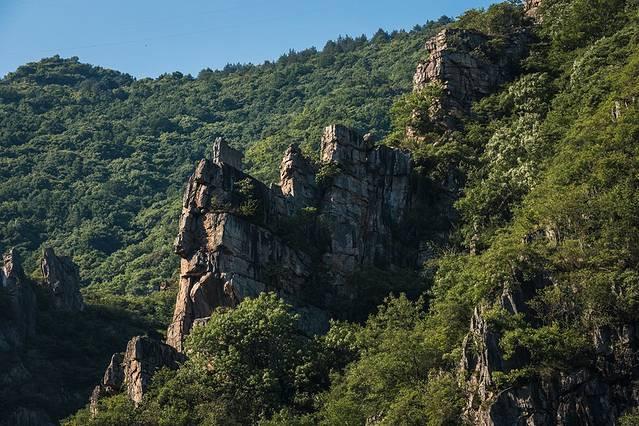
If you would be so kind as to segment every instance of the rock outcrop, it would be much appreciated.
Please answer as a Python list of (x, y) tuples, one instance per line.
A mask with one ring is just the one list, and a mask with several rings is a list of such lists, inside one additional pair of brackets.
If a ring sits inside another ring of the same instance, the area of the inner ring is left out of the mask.
[(123, 366), (124, 358), (124, 353), (114, 353), (99, 385), (95, 387), (90, 397), (90, 411), (95, 415), (98, 410), (98, 403), (101, 398), (113, 395), (121, 391), (124, 384), (124, 370)]
[[(639, 331), (636, 325), (628, 324), (614, 328), (597, 328), (590, 335), (596, 349), (588, 358), (589, 362), (584, 365), (575, 366), (571, 371), (517, 381), (513, 386), (499, 388), (495, 380), (495, 373), (507, 373), (526, 366), (529, 361), (528, 353), (521, 351), (506, 359), (499, 345), (500, 333), (494, 330), (486, 320), (484, 308), (479, 307), (474, 312), (469, 333), (464, 343), (462, 372), (468, 379), (467, 385), (469, 392), (466, 409), (467, 420), (472, 424), (484, 426), (537, 425), (615, 425), (620, 415), (626, 410), (639, 405)], [(519, 313), (534, 322), (528, 303), (539, 289), (550, 284), (541, 279), (536, 282), (527, 283), (517, 290), (504, 290), (498, 306), (512, 314)]]
[(525, 14), (530, 18), (537, 20), (539, 16), (539, 9), (541, 5), (542, 1), (543, 0), (525, 0), (524, 7)]
[[(488, 95), (495, 93), (500, 86), (512, 80), (517, 76), (521, 60), (527, 55), (530, 38), (529, 32), (523, 29), (514, 33), (508, 37), (501, 37), (498, 44), (496, 38), (476, 31), (462, 29), (446, 28), (434, 37), (427, 41), (425, 48), (428, 54), (427, 59), (419, 64), (413, 79), (414, 91), (418, 92), (430, 85), (437, 84), (443, 88), (443, 93), (437, 105), (422, 118), (434, 121), (448, 129), (459, 128), (461, 118), (469, 113), (473, 103)], [(418, 110), (416, 114), (425, 114)], [(409, 136), (412, 134), (409, 128)]]
[(80, 279), (79, 270), (77, 266), (69, 257), (57, 256), (52, 248), (48, 248), (44, 250), (43, 257), (41, 264), (41, 270), (44, 278), (42, 284), (45, 289), (50, 293), (54, 309), (65, 311), (82, 311), (84, 308), (84, 302), (80, 290)]
[(12, 398), (15, 393), (19, 394), (19, 390), (28, 385), (32, 379), (32, 373), (24, 359), (25, 352), (29, 349), (27, 345), (30, 339), (34, 337), (37, 313), (37, 305), (35, 289), (35, 283), (28, 278), (24, 272), (16, 251), (11, 250), (3, 256), (3, 262), (0, 268), (0, 392), (2, 396), (0, 403), (0, 425), (39, 425), (46, 426), (54, 424), (45, 412), (36, 408), (26, 401)]
[(177, 369), (180, 363), (185, 361), (185, 356), (166, 344), (145, 336), (136, 336), (129, 341), (125, 352), (114, 354), (100, 384), (94, 389), (90, 399), (90, 408), (93, 413), (97, 412), (100, 398), (110, 396), (122, 391), (126, 392), (129, 397), (136, 405), (140, 403), (154, 373), (162, 368)]
[(354, 132), (342, 126), (335, 125), (325, 128), (322, 140), (320, 166), (314, 166), (294, 144), (287, 151), (281, 164), (281, 184), (268, 187), (234, 167), (240, 162), (234, 154), (227, 160), (222, 140), (217, 140), (213, 152), (220, 154), (200, 162), (185, 191), (179, 233), (174, 247), (181, 258), (180, 288), (173, 320), (167, 334), (167, 342), (181, 352), (184, 339), (197, 319), (210, 316), (217, 306), (234, 306), (244, 298), (266, 291), (275, 291), (297, 307), (303, 316), (302, 327), (312, 333), (324, 328), (330, 313), (331, 302), (339, 298), (354, 297), (346, 279), (365, 265), (372, 265), (382, 268), (415, 267), (416, 253), (409, 238), (402, 238), (396, 233), (411, 203), (411, 160), (407, 153), (384, 146), (374, 147)]
[(223, 138), (217, 138), (214, 143), (212, 147), (212, 153), (211, 157), (213, 162), (220, 163), (224, 160), (225, 163), (239, 170), (242, 170), (243, 158), (243, 154), (239, 151), (232, 148), (225, 142)]
[(0, 352), (10, 352), (22, 347), (27, 339), (35, 334), (35, 326), (37, 309), (34, 283), (27, 278), (23, 270), (15, 250), (11, 250), (3, 256), (3, 266), (0, 270), (0, 315), (2, 319), (0, 323)]
[(130, 340), (127, 346), (123, 361), (124, 373), (124, 381), (129, 397), (134, 403), (139, 404), (150, 382), (151, 378), (156, 371), (164, 367), (172, 369), (176, 369), (180, 363), (185, 360), (184, 355), (180, 354), (172, 347), (162, 342), (157, 341), (147, 337), (139, 336)]

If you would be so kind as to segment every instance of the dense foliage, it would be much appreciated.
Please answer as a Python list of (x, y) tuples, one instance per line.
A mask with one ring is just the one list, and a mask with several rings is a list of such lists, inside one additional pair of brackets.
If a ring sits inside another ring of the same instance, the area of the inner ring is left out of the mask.
[[(477, 293), (476, 301), (491, 304), (496, 292), (520, 286), (532, 286), (536, 280), (550, 278), (553, 284), (537, 294), (530, 305), (540, 323), (532, 324), (519, 318), (502, 319), (497, 327), (503, 332), (502, 346), (507, 354), (522, 349), (530, 354), (531, 362), (524, 370), (510, 373), (513, 379), (525, 375), (547, 375), (591, 362), (594, 357), (594, 345), (586, 337), (595, 327), (615, 326), (632, 321), (639, 312), (637, 221), (637, 143), (639, 116), (635, 99), (639, 87), (638, 58), (639, 29), (636, 10), (631, 2), (548, 2), (543, 6), (547, 16), (539, 32), (545, 43), (537, 47), (527, 65), (530, 71), (499, 94), (485, 100), (475, 107), (478, 118), (469, 126), (468, 141), (476, 147), (485, 140), (477, 165), (472, 171), (465, 195), (457, 205), (465, 220), (463, 234), (478, 256), (458, 256), (456, 269), (447, 269), (452, 284)], [(598, 17), (613, 13), (618, 21), (614, 28)], [(571, 63), (569, 69), (548, 62), (547, 58), (561, 58), (561, 64)], [(563, 20), (571, 23), (560, 28), (555, 25)], [(584, 25), (590, 25), (586, 34), (581, 32)], [(565, 44), (557, 40), (572, 40)]]
[[(391, 109), (388, 94), (398, 95), (409, 86), (404, 76), (391, 80), (392, 73), (412, 72), (417, 55), (410, 51), (411, 66), (397, 60), (433, 28), (387, 37), (380, 33), (371, 41), (351, 40), (352, 50), (325, 56), (341, 43), (328, 44), (324, 51), (289, 55), (274, 64), (204, 73), (197, 78), (166, 76), (156, 81), (129, 82), (130, 88), (173, 83), (172, 90), (188, 87), (194, 91), (210, 79), (226, 96), (226, 116), (196, 128), (192, 150), (204, 150), (210, 134), (225, 134), (246, 145), (253, 172), (268, 181), (273, 175), (275, 155), (289, 140), (300, 139), (310, 148), (317, 140), (318, 121), (335, 118), (358, 127), (366, 125), (387, 136), (384, 142), (411, 150), (418, 163), (419, 177), (434, 184), (452, 172), (462, 185), (455, 207), (458, 219), (440, 252), (425, 267), (429, 291), (421, 297), (391, 296), (363, 323), (333, 322), (327, 335), (311, 338), (299, 334), (295, 324), (298, 316), (272, 294), (244, 300), (236, 310), (219, 310), (206, 325), (195, 329), (187, 343), (189, 359), (177, 372), (161, 371), (138, 409), (121, 394), (104, 400), (97, 417), (84, 410), (68, 420), (69, 424), (153, 424), (379, 425), (459, 425), (465, 402), (464, 377), (458, 377), (462, 346), (474, 311), (481, 312), (489, 327), (499, 332), (499, 345), (506, 357), (525, 352), (525, 366), (494, 377), (495, 392), (534, 377), (550, 377), (593, 362), (595, 355), (590, 335), (595, 328), (635, 323), (639, 315), (639, 180), (639, 6), (635, 0), (544, 0), (540, 24), (534, 28), (537, 39), (519, 77), (497, 93), (478, 102), (458, 133), (434, 128), (417, 129), (426, 137), (417, 140), (406, 137), (406, 127), (414, 127), (415, 109), (427, 110), (441, 93), (439, 86), (401, 96)], [(262, 88), (251, 79), (303, 66), (291, 57), (312, 63), (314, 72), (293, 78), (288, 90), (328, 94), (304, 79), (330, 69), (345, 79), (332, 95), (345, 97), (335, 107), (331, 95), (316, 103), (279, 105), (283, 111), (296, 112), (258, 125), (257, 112), (224, 91), (225, 84), (244, 82), (247, 99)], [(107, 283), (91, 276), (106, 265), (121, 265), (121, 259), (143, 259), (161, 241), (172, 194), (179, 187), (168, 178), (156, 203), (136, 211), (136, 215), (158, 223), (156, 240), (143, 239), (104, 257), (85, 279), (110, 291), (138, 291), (145, 286), (117, 287), (117, 277)], [(487, 31), (499, 39), (527, 23), (518, 2), (506, 2), (482, 11), (469, 11), (453, 25)], [(530, 302), (531, 317), (508, 314), (497, 302), (505, 291), (534, 287), (539, 281), (550, 282)], [(355, 70), (370, 57), (384, 62), (391, 71), (379, 92), (372, 91), (369, 74), (364, 82), (335, 64), (349, 57)], [(148, 146), (152, 153), (164, 136), (168, 147), (179, 132), (170, 118)], [(375, 107), (355, 110), (350, 98), (358, 99), (353, 89)], [(620, 424), (635, 424), (639, 415), (631, 409)], [(19, 85), (17, 76), (8, 76), (7, 87)], [(18, 106), (20, 94), (5, 95)]]

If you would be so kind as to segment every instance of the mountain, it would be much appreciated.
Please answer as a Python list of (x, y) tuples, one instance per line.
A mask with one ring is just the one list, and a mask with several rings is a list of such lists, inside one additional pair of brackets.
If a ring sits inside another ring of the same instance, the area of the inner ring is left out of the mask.
[(176, 73), (153, 79), (136, 80), (125, 74), (80, 63), (77, 58), (47, 58), (21, 67), (0, 81), (2, 159), (1, 228), (0, 250), (14, 248), (24, 257), (25, 268), (30, 272), (37, 268), (37, 254), (46, 244), (73, 257), (80, 267), (83, 283), (92, 288), (90, 297), (147, 294), (176, 279), (177, 260), (169, 250), (179, 214), (179, 198), (183, 184), (196, 161), (203, 157), (215, 138), (224, 136), (237, 148), (247, 151), (250, 172), (267, 182), (278, 180), (277, 165), (287, 146), (294, 141), (312, 152), (317, 147), (321, 126), (339, 121), (360, 130), (375, 131), (381, 138), (390, 128), (388, 112), (394, 98), (410, 89), (410, 81), (421, 43), (448, 19), (442, 18), (441, 22), (390, 34), (380, 31), (371, 39), (343, 37), (329, 43), (320, 51), (313, 49), (285, 54), (276, 61), (258, 65), (230, 65), (221, 71), (202, 70), (197, 78)]
[[(99, 348), (107, 372), (98, 377), (86, 408), (63, 421), (67, 424), (190, 425), (194, 424), (331, 425), (337, 424), (630, 425), (639, 423), (639, 297), (637, 198), (639, 122), (639, 7), (634, 0), (533, 0), (501, 3), (407, 33), (377, 34), (371, 41), (351, 40), (352, 49), (337, 56), (377, 51), (410, 58), (411, 77), (401, 77), (405, 85), (390, 97), (372, 97), (376, 118), (365, 121), (369, 107), (359, 99), (323, 98), (331, 114), (351, 105), (342, 118), (306, 108), (278, 125), (281, 132), (243, 143), (240, 133), (207, 133), (188, 177), (180, 206), (169, 183), (161, 193), (145, 186), (145, 193), (166, 200), (135, 212), (149, 220), (154, 236), (110, 253), (98, 266), (80, 265), (87, 310), (124, 305), (147, 333), (134, 336), (130, 327), (121, 337), (132, 338), (111, 353)], [(25, 294), (8, 302), (34, 310), (29, 288), (55, 289), (49, 271), (40, 287), (36, 275), (17, 274), (13, 254), (5, 260), (4, 280)], [(34, 340), (49, 335), (15, 313), (10, 319), (22, 341), (8, 352), (17, 357), (27, 349), (48, 357)], [(171, 250), (167, 235), (176, 234), (175, 259), (153, 273), (145, 250)], [(208, 77), (247, 72), (270, 74), (277, 63), (237, 68), (202, 75), (184, 85), (199, 85)], [(47, 414), (19, 400), (9, 421), (26, 424)], [(156, 279), (154, 286), (118, 285), (138, 265)], [(35, 295), (40, 311), (55, 319), (59, 313), (55, 300), (79, 300), (55, 295)], [(324, 56), (344, 40), (305, 55), (319, 67), (340, 67)], [(117, 279), (90, 278), (130, 256), (134, 259)], [(77, 269), (69, 266), (68, 288), (78, 289)], [(177, 130), (166, 127), (149, 149), (164, 141)], [(344, 87), (359, 87), (353, 74), (343, 79)], [(246, 105), (236, 99), (225, 104), (236, 112)], [(171, 102), (174, 109), (189, 103), (184, 95)], [(23, 371), (31, 372), (31, 363), (12, 360)], [(176, 300), (171, 321), (166, 317), (172, 296)], [(78, 347), (74, 337), (60, 339), (69, 347)], [(104, 316), (97, 315), (99, 334), (104, 332)], [(12, 74), (6, 80), (10, 88), (21, 80)], [(122, 201), (113, 187), (101, 190)], [(259, 93), (261, 86), (251, 86), (246, 93)], [(232, 113), (219, 126), (233, 124)], [(181, 211), (179, 222), (169, 218)]]
[(78, 266), (86, 310), (74, 313), (51, 311), (47, 298), (39, 297), (36, 310), (29, 310), (36, 332), (19, 351), (6, 351), (8, 369), (0, 394), (0, 412), (7, 416), (17, 407), (27, 407), (58, 420), (83, 406), (113, 353), (122, 349), (134, 334), (163, 332), (171, 321), (180, 261), (171, 248), (180, 213), (180, 198), (183, 186), (195, 163), (209, 151), (216, 137), (224, 137), (246, 152), (251, 172), (268, 182), (277, 180), (278, 161), (292, 141), (314, 151), (324, 122), (341, 121), (360, 129), (375, 129), (381, 137), (390, 130), (389, 109), (395, 97), (410, 90), (413, 67), (419, 56), (421, 42), (450, 20), (443, 18), (407, 32), (399, 30), (389, 34), (381, 30), (371, 39), (344, 37), (328, 42), (321, 51), (288, 52), (276, 61), (258, 65), (230, 65), (220, 71), (203, 70), (196, 78), (175, 73), (155, 79), (135, 79), (123, 73), (80, 63), (78, 58), (49, 58), (23, 66), (0, 81), (0, 252), (12, 250), (33, 283), (41, 281), (41, 255), (47, 247), (69, 256)]

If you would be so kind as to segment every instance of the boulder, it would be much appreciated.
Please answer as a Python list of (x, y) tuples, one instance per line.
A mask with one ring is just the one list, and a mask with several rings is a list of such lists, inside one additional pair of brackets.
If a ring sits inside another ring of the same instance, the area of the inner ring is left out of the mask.
[(127, 346), (123, 362), (123, 374), (128, 396), (136, 404), (140, 403), (154, 373), (162, 368), (177, 369), (180, 363), (184, 362), (185, 357), (170, 346), (162, 342), (157, 341), (145, 336), (137, 336), (130, 340)]

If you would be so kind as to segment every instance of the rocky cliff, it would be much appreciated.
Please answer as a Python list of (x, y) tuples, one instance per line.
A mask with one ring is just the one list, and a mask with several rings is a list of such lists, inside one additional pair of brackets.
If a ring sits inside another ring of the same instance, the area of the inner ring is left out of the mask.
[(184, 340), (194, 325), (205, 322), (217, 307), (235, 307), (242, 299), (272, 290), (294, 305), (301, 316), (300, 329), (310, 334), (325, 330), (334, 311), (331, 307), (341, 299), (352, 300), (357, 292), (348, 281), (350, 276), (367, 266), (390, 270), (397, 268), (417, 269), (417, 242), (399, 231), (414, 197), (411, 187), (411, 158), (406, 152), (384, 146), (373, 146), (370, 137), (362, 137), (346, 127), (334, 125), (326, 128), (322, 138), (320, 164), (313, 164), (296, 145), (290, 145), (281, 163), (280, 184), (269, 187), (241, 171), (242, 155), (219, 138), (213, 143), (212, 158), (201, 160), (186, 186), (175, 251), (181, 258), (180, 285), (172, 322), (167, 332), (166, 344), (147, 337), (135, 337), (129, 342), (126, 352), (114, 354), (101, 382), (91, 395), (91, 411), (97, 412), (100, 398), (125, 391), (134, 403), (140, 403), (152, 373), (163, 367), (176, 368), (185, 358)]
[[(273, 290), (293, 304), (302, 315), (302, 328), (309, 333), (321, 331), (341, 300), (352, 301), (358, 294), (348, 279), (362, 269), (373, 267), (388, 271), (404, 268), (416, 269), (423, 258), (418, 248), (427, 242), (414, 239), (403, 228), (406, 217), (419, 200), (412, 175), (413, 161), (404, 151), (376, 145), (343, 126), (332, 125), (323, 130), (319, 164), (312, 163), (295, 144), (289, 147), (281, 161), (279, 185), (268, 187), (242, 171), (242, 156), (221, 140), (215, 141), (212, 158), (200, 161), (185, 190), (175, 251), (181, 257), (180, 284), (173, 320), (167, 332), (168, 349), (158, 342), (146, 342), (156, 349), (115, 356), (92, 400), (94, 407), (99, 395), (126, 388), (131, 399), (139, 403), (149, 374), (161, 366), (175, 366), (184, 350), (183, 342), (195, 323), (206, 321), (217, 307), (235, 307), (242, 299)], [(540, 323), (528, 305), (538, 291), (553, 285), (552, 278), (543, 273), (533, 278), (520, 276), (516, 288), (505, 287), (494, 301), (485, 300), (475, 309), (463, 347), (460, 368), (467, 399), (464, 414), (470, 424), (486, 425), (611, 424), (628, 408), (639, 405), (639, 332), (634, 324), (594, 329), (589, 336), (596, 350), (584, 362), (560, 373), (528, 372), (505, 385), (501, 378), (530, 366), (530, 354), (520, 351), (508, 357), (500, 345), (501, 333), (489, 319), (489, 310), (496, 308), (525, 319), (530, 324)], [(499, 38), (474, 31), (447, 28), (425, 44), (429, 59), (419, 64), (413, 80), (415, 93), (435, 84), (444, 89), (433, 109), (414, 112), (439, 124), (444, 132), (459, 130), (464, 117), (472, 113), (472, 105), (516, 78), (532, 38), (527, 28)], [(525, 2), (526, 15), (536, 19), (541, 1), (532, 0)], [(407, 129), (408, 136), (420, 138), (414, 130)], [(446, 185), (452, 194), (456, 185)], [(139, 364), (127, 368), (132, 359)], [(452, 205), (454, 194), (445, 201)], [(142, 367), (150, 352), (148, 366)], [(135, 338), (128, 346), (138, 346)]]
[[(586, 355), (581, 365), (576, 365), (567, 372), (547, 374), (536, 372), (507, 386), (499, 383), (496, 378), (498, 374), (507, 374), (526, 367), (530, 361), (529, 355), (523, 350), (507, 358), (499, 344), (501, 333), (486, 318), (486, 307), (478, 307), (475, 311), (464, 345), (461, 367), (462, 373), (467, 379), (468, 398), (465, 412), (469, 423), (485, 426), (528, 425), (613, 425), (625, 410), (639, 405), (639, 364), (636, 357), (639, 352), (639, 332), (635, 324), (625, 324), (612, 328), (595, 328), (588, 337), (593, 342), (594, 352)], [(547, 279), (523, 282), (519, 289), (505, 289), (496, 306), (512, 314), (521, 314), (534, 324), (536, 319), (528, 304), (537, 291), (553, 284)]]
[(52, 299), (56, 308), (67, 310), (79, 310), (83, 308), (83, 301), (79, 289), (79, 276), (77, 267), (68, 257), (58, 258), (51, 249), (46, 249), (42, 260), (43, 282), (37, 283), (28, 278), (25, 274), (15, 250), (11, 250), (3, 256), (3, 266), (0, 270), (0, 308), (2, 312), (3, 320), (0, 324), (0, 352), (12, 352), (21, 349), (29, 337), (34, 336), (38, 306), (36, 302), (36, 286), (42, 286), (45, 290), (44, 294)]
[[(529, 304), (538, 291), (553, 285), (552, 277), (544, 275), (526, 279), (521, 275), (517, 288), (503, 287), (501, 296), (476, 307), (463, 348), (463, 355), (460, 366), (461, 375), (466, 381), (467, 399), (465, 413), (467, 423), (481, 425), (613, 425), (624, 411), (639, 404), (639, 334), (635, 323), (620, 324), (614, 328), (594, 328), (588, 337), (596, 350), (584, 357), (584, 364), (574, 366), (563, 373), (532, 372), (504, 385), (501, 377), (524, 370), (530, 365), (530, 355), (521, 349), (512, 356), (506, 356), (500, 344), (501, 332), (490, 320), (490, 312), (496, 308), (512, 314), (521, 315), (530, 325), (539, 323)], [(415, 116), (436, 124), (443, 133), (460, 128), (463, 118), (471, 113), (472, 104), (493, 93), (519, 75), (519, 64), (527, 54), (532, 37), (527, 29), (518, 31), (496, 43), (496, 37), (473, 31), (447, 28), (426, 43), (427, 59), (418, 65), (414, 78), (414, 91), (419, 92), (431, 85), (437, 85), (443, 89), (437, 103), (427, 111), (414, 111)], [(525, 14), (534, 20), (539, 19), (540, 0), (527, 0), (524, 5)], [(409, 128), (406, 135), (415, 139), (421, 136), (417, 130)], [(613, 109), (613, 120), (617, 110)]]
[(213, 158), (202, 160), (187, 185), (175, 248), (181, 259), (180, 288), (173, 321), (167, 333), (167, 342), (179, 350), (194, 321), (209, 316), (218, 306), (233, 306), (244, 298), (266, 291), (275, 291), (295, 305), (302, 313), (302, 327), (310, 332), (321, 331), (326, 325), (335, 299), (354, 297), (353, 289), (348, 286), (348, 277), (367, 265), (388, 269), (396, 267), (416, 268), (416, 252), (409, 239), (396, 234), (411, 203), (411, 160), (407, 153), (384, 146), (373, 146), (369, 140), (342, 126), (334, 125), (326, 128), (322, 137), (320, 165), (313, 165), (294, 144), (288, 149), (281, 164), (281, 184), (268, 187), (239, 170), (238, 155), (220, 140), (215, 142)]
[[(84, 305), (79, 286), (79, 276), (77, 267), (69, 258), (56, 256), (52, 249), (46, 249), (41, 263), (44, 280), (40, 283), (27, 277), (21, 265), (16, 251), (11, 250), (3, 256), (3, 265), (0, 269), (0, 343), (0, 379), (2, 394), (0, 405), (0, 425), (51, 425), (55, 424), (44, 410), (24, 396), (44, 391), (38, 388), (39, 381), (33, 377), (42, 373), (36, 370), (43, 365), (33, 361), (38, 356), (33, 344), (39, 336), (36, 332), (36, 320), (43, 309), (51, 306), (56, 313), (61, 310), (69, 312), (81, 310)], [(56, 393), (49, 398), (60, 403), (68, 396), (56, 388), (52, 390), (47, 388), (45, 392)], [(42, 303), (46, 298), (51, 303)]]
[[(496, 92), (499, 87), (515, 78), (518, 74), (520, 63), (528, 51), (531, 34), (525, 29), (519, 30), (508, 36), (491, 36), (480, 32), (464, 29), (446, 28), (426, 43), (427, 59), (419, 64), (413, 79), (414, 91), (418, 92), (430, 85), (436, 84), (444, 88), (439, 104), (429, 111), (415, 111), (425, 120), (435, 121), (446, 129), (455, 129), (460, 127), (462, 118), (469, 113), (473, 103), (488, 95)], [(409, 130), (408, 135), (414, 135), (414, 131)]]
[[(586, 337), (592, 344), (593, 352), (584, 355), (583, 362), (558, 372), (529, 371), (519, 378), (504, 382), (504, 375), (526, 372), (531, 363), (530, 354), (520, 349), (513, 354), (506, 355), (500, 343), (502, 332), (490, 319), (495, 308), (520, 317), (530, 324), (540, 324), (540, 320), (529, 305), (538, 292), (553, 286), (552, 277), (544, 272), (530, 278), (513, 271), (518, 278), (517, 286), (502, 287), (500, 296), (485, 301), (475, 309), (463, 347), (459, 373), (465, 380), (466, 397), (465, 420), (470, 424), (487, 426), (536, 425), (613, 425), (626, 410), (639, 405), (639, 333), (636, 322), (623, 322), (613, 327), (594, 327)], [(427, 59), (419, 64), (414, 79), (414, 90), (418, 92), (429, 85), (438, 84), (444, 89), (437, 108), (426, 111), (415, 111), (427, 119), (437, 121), (447, 130), (458, 129), (462, 118), (470, 113), (473, 103), (498, 90), (500, 86), (517, 77), (520, 61), (526, 56), (531, 37), (525, 30), (508, 37), (499, 52), (489, 50), (493, 37), (475, 31), (446, 29), (426, 43)], [(527, 0), (524, 5), (526, 15), (535, 20), (540, 19), (541, 0)], [(617, 118), (622, 102), (616, 102), (612, 111), (613, 120)], [(544, 233), (543, 237), (556, 242), (557, 236)], [(408, 136), (420, 137), (413, 129), (408, 129)]]

